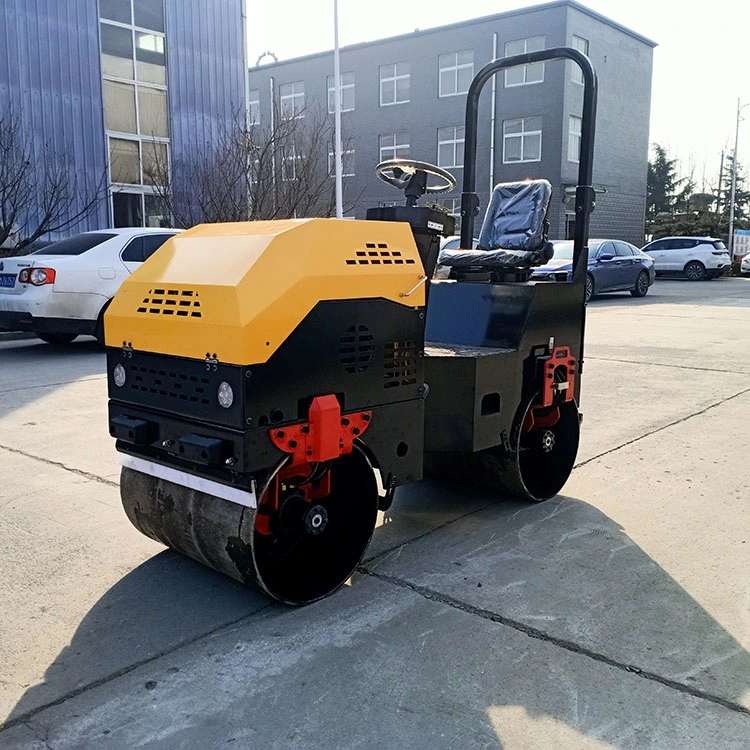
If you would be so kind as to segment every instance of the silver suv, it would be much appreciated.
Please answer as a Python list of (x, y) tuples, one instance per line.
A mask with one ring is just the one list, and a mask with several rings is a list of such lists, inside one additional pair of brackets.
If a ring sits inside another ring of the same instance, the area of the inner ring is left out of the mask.
[(655, 270), (657, 274), (678, 273), (683, 274), (691, 281), (707, 280), (720, 276), (730, 264), (729, 254), (723, 242), (715, 238), (707, 237), (668, 237), (655, 240), (643, 247), (642, 251), (652, 257), (655, 262)]

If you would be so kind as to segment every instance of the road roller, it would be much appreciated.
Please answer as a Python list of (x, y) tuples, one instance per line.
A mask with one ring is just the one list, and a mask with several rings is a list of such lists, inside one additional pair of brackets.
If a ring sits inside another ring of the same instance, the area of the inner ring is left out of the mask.
[[(396, 489), (428, 474), (539, 502), (558, 494), (573, 468), (579, 440), (587, 232), (594, 193), (591, 185), (596, 79), (588, 59), (575, 49), (558, 48), (495, 60), (478, 72), (467, 94), (460, 250), (440, 252), (441, 238), (454, 233), (454, 218), (419, 200), (456, 185), (453, 175), (429, 163), (397, 159), (377, 164), (377, 175), (404, 193), (403, 205), (368, 209), (366, 221), (319, 218), (198, 225), (170, 239), (123, 284), (105, 314), (110, 432), (122, 457), (121, 498), (128, 518), (140, 532), (281, 602), (299, 606), (329, 595), (349, 578), (364, 555), (380, 512), (390, 509)], [(496, 186), (487, 205), (477, 248), (473, 249), (474, 219), (480, 208), (475, 189), (478, 100), (483, 86), (493, 75), (516, 64), (568, 59), (581, 67), (585, 82), (572, 279), (530, 281), (531, 268), (550, 257), (546, 215), (552, 189), (544, 177)], [(434, 279), (438, 263), (448, 278)]]

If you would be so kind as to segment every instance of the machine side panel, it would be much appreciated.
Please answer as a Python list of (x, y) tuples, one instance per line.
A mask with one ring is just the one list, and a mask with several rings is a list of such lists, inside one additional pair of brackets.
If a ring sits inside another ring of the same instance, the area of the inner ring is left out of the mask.
[(409, 309), (385, 299), (320, 302), (305, 318), (279, 349), (267, 362), (247, 368), (245, 387), (246, 416), (254, 426), (282, 425), (305, 419), (313, 397), (330, 393), (337, 395), (343, 412), (362, 410), (383, 404), (422, 398), (424, 379), (423, 333), (424, 327), (424, 309)]
[[(535, 347), (548, 344), (550, 338), (554, 338), (555, 346), (569, 346), (572, 354), (578, 364), (576, 369), (580, 377), (583, 366), (581, 346), (581, 333), (583, 329), (586, 309), (583, 300), (584, 293), (581, 285), (568, 283), (548, 283), (540, 282), (535, 285), (533, 298), (527, 325), (523, 332), (519, 350), (527, 354)], [(574, 390), (576, 403), (580, 404), (581, 378), (575, 377)], [(536, 383), (534, 378), (529, 377), (527, 382)]]
[(471, 451), (473, 444), (473, 427), (476, 397), (476, 359), (469, 356), (450, 356), (433, 355), (425, 357), (425, 380), (429, 388), (429, 392), (425, 402), (425, 451)]
[[(475, 452), (501, 444), (511, 430), (520, 406), (527, 403), (542, 386), (537, 358), (554, 338), (556, 344), (569, 346), (575, 360), (580, 359), (580, 333), (584, 312), (581, 289), (577, 285), (560, 283), (502, 284), (463, 282), (438, 282), (431, 285), (426, 331), (427, 346), (426, 379), (431, 391), (426, 402), (426, 452)], [(580, 397), (580, 377), (574, 380), (576, 404)]]
[(519, 352), (515, 350), (503, 350), (486, 348), (452, 347), (427, 345), (425, 370), (429, 393), (426, 403), (425, 441), (427, 451), (445, 452), (450, 451), (478, 451), (499, 444), (503, 430), (509, 430), (518, 405), (508, 395), (509, 387), (517, 388), (521, 369)]

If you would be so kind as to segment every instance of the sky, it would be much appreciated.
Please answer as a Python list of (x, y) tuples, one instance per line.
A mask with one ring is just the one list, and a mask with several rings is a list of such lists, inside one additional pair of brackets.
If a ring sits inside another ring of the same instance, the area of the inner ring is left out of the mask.
[[(666, 147), (669, 157), (677, 160), (681, 176), (692, 176), (698, 191), (716, 186), (722, 149), (734, 149), (738, 102), (750, 105), (750, 6), (745, 0), (715, 0), (700, 4), (686, 0), (579, 0), (582, 4), (655, 42), (652, 90), (650, 141)], [(344, 46), (539, 4), (539, 0), (376, 0), (338, 0), (339, 44)], [(281, 60), (334, 48), (333, 0), (278, 0), (273, 3), (248, 1), (248, 63), (253, 66), (261, 54), (270, 50)], [(750, 166), (750, 106), (743, 109), (739, 126), (738, 152), (740, 164)]]

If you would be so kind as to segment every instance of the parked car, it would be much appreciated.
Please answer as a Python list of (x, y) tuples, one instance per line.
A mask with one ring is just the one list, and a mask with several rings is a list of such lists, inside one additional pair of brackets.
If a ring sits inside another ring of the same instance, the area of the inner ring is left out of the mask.
[(168, 239), (181, 230), (174, 229), (127, 228), (89, 232), (56, 242), (28, 255), (0, 259), (0, 330), (33, 332), (46, 343), (68, 344), (80, 334), (94, 335), (103, 344), (103, 313), (122, 282)]
[(652, 241), (641, 249), (654, 258), (656, 274), (682, 274), (693, 282), (719, 277), (730, 264), (730, 258), (726, 247), (721, 240), (710, 237), (667, 237)]
[(750, 276), (750, 253), (744, 256), (743, 255), (740, 265), (740, 271), (741, 275), (746, 276)]
[[(442, 239), (440, 245), (440, 249), (441, 251), (445, 249), (452, 250), (458, 249), (460, 246), (460, 235), (452, 235), (454, 236), (449, 236)], [(472, 248), (476, 248), (478, 244), (478, 238), (474, 238), (473, 241)]]
[[(452, 235), (442, 239), (440, 245), (440, 254), (444, 250), (456, 250), (460, 248), (460, 235)], [(445, 279), (449, 278), (450, 272), (450, 268), (447, 266), (440, 266), (440, 259), (438, 256), (438, 261), (432, 278), (439, 279)], [(478, 244), (478, 238), (473, 238), (472, 248), (475, 249)]]
[[(629, 243), (620, 240), (602, 239), (590, 239), (588, 245), (588, 262), (586, 282), (586, 301), (596, 294), (617, 291), (629, 291), (633, 297), (644, 297), (655, 280), (654, 261), (648, 255)], [(553, 241), (554, 255), (548, 263), (533, 269), (531, 280), (569, 281), (572, 273), (573, 240)]]

